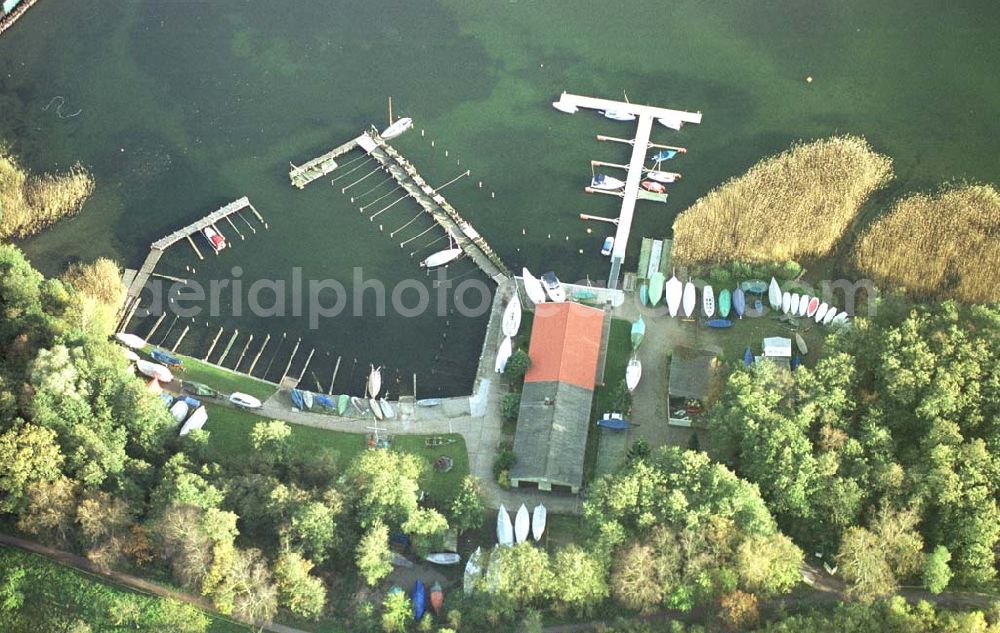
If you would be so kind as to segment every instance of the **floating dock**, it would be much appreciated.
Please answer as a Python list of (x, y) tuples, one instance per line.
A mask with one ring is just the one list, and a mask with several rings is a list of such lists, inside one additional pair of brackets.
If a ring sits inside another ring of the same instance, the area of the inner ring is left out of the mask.
[(636, 134), (632, 141), (624, 141), (633, 145), (631, 158), (629, 162), (626, 183), (622, 196), (623, 200), (616, 234), (607, 286), (612, 289), (618, 286), (621, 268), (625, 258), (636, 200), (640, 198), (649, 199), (646, 195), (640, 193), (640, 182), (645, 171), (644, 166), (647, 149), (652, 146), (650, 142), (653, 121), (658, 120), (666, 127), (676, 129), (685, 123), (701, 124), (703, 114), (655, 107), (570, 94), (563, 92), (557, 103), (567, 108), (582, 108), (633, 114), (638, 120)]
[(0, 35), (13, 25), (29, 8), (35, 4), (37, 0), (6, 0), (0, 4)]
[(294, 166), (289, 175), (293, 185), (301, 188), (336, 169), (334, 159), (357, 147), (375, 160), (397, 183), (414, 200), (454, 239), (458, 246), (487, 276), (498, 284), (504, 279), (509, 278), (511, 274), (502, 260), (482, 237), (435, 188), (431, 187), (419, 174), (413, 165), (373, 129), (299, 167)]

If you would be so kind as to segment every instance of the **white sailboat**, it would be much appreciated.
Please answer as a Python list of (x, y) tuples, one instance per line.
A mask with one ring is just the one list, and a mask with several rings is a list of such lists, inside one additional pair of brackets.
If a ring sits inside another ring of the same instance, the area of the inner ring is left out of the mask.
[(229, 396), (229, 401), (233, 404), (243, 408), (256, 409), (262, 408), (262, 404), (260, 400), (251, 395), (239, 392), (234, 392)]
[(669, 313), (671, 317), (676, 317), (680, 308), (683, 292), (683, 284), (674, 275), (665, 283), (665, 298)]
[(482, 564), (483, 554), (480, 546), (475, 551), (469, 558), (465, 567), (463, 579), (463, 590), (465, 595), (471, 595), (475, 589), (476, 584), (482, 575), (483, 569)]
[(133, 349), (143, 349), (147, 343), (144, 339), (136, 335), (127, 333), (118, 333), (114, 335), (118, 341), (127, 347)]
[(573, 114), (578, 112), (579, 108), (573, 104), (565, 103), (560, 101), (552, 102), (552, 106), (559, 111), (565, 113)]
[(802, 317), (806, 316), (806, 314), (811, 297), (808, 295), (802, 294), (800, 298), (797, 312), (798, 316)]
[(817, 323), (821, 323), (831, 307), (826, 303), (824, 302), (819, 305), (814, 317)]
[(505, 336), (498, 350), (495, 365), (495, 371), (498, 373), (503, 373), (507, 363), (512, 353), (512, 340), (510, 336)]
[(646, 177), (654, 181), (666, 184), (673, 183), (682, 178), (682, 175), (679, 173), (656, 170), (650, 170), (646, 172)]
[(530, 301), (536, 305), (546, 302), (546, 298), (545, 291), (540, 281), (530, 273), (530, 272), (525, 266), (522, 270), (522, 278), (525, 291)]
[(191, 432), (191, 431), (201, 429), (207, 421), (208, 415), (206, 408), (203, 406), (199, 406), (188, 418), (184, 423), (179, 432), (179, 436), (184, 436)]
[(374, 365), (370, 365), (371, 369), (367, 383), (368, 393), (371, 398), (376, 398), (380, 392), (381, 386), (381, 367), (375, 369)]
[(792, 293), (790, 297), (789, 309), (788, 313), (793, 316), (797, 314), (799, 307), (800, 295), (797, 293)]
[(640, 381), (642, 373), (642, 368), (641, 363), (638, 358), (633, 357), (627, 365), (625, 378), (627, 387), (629, 391), (634, 391)]
[(784, 291), (782, 297), (781, 309), (783, 313), (787, 314), (790, 312), (791, 304), (791, 295), (788, 291)]
[(140, 373), (149, 377), (158, 379), (162, 383), (168, 383), (173, 380), (173, 376), (169, 369), (163, 365), (142, 359), (136, 361), (136, 366)]
[(433, 268), (445, 265), (459, 258), (463, 252), (461, 248), (456, 247), (441, 250), (432, 254), (420, 262), (420, 267), (427, 268)]
[(689, 280), (685, 285), (683, 295), (682, 306), (686, 317), (689, 318), (693, 315), (696, 304), (696, 290), (694, 284)]
[(189, 405), (183, 400), (177, 400), (169, 409), (170, 414), (174, 417), (175, 421), (182, 422), (187, 416), (189, 412)]
[(782, 301), (782, 293), (779, 285), (774, 276), (772, 276), (769, 286), (769, 302), (772, 309), (777, 310), (781, 309)]
[(523, 543), (528, 537), (530, 529), (530, 520), (528, 511), (524, 503), (522, 503), (516, 515), (514, 525), (515, 537), (516, 543)]
[(828, 311), (822, 322), (823, 325), (830, 325), (835, 319), (838, 315), (838, 311), (835, 307), (831, 306)]
[(703, 310), (706, 317), (711, 318), (715, 312), (715, 301), (713, 289), (711, 285), (705, 285), (703, 288), (703, 296), (702, 298)]
[(502, 320), (502, 324), (501, 328), (504, 335), (510, 337), (516, 336), (520, 325), (522, 313), (520, 300), (516, 291), (505, 308)]
[(547, 511), (544, 505), (540, 504), (534, 507), (531, 527), (532, 531), (532, 536), (536, 542), (540, 541), (546, 527)]
[(504, 505), (501, 504), (498, 511), (496, 530), (498, 543), (503, 546), (511, 546), (514, 542), (513, 526), (509, 515)]
[(625, 182), (619, 179), (603, 174), (599, 173), (592, 176), (591, 188), (600, 190), (613, 191), (624, 188)]

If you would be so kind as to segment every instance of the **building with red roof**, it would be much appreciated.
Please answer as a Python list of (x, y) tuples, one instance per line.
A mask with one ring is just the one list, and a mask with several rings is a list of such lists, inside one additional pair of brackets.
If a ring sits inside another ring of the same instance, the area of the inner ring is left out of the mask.
[(571, 302), (541, 304), (536, 307), (529, 349), (531, 366), (525, 376), (514, 446), (517, 461), (510, 471), (511, 484), (516, 487), (529, 487), (547, 491), (555, 489), (576, 493), (582, 484), (584, 456), (590, 422), (594, 385), (600, 381), (597, 375), (601, 353), (605, 314), (603, 310)]

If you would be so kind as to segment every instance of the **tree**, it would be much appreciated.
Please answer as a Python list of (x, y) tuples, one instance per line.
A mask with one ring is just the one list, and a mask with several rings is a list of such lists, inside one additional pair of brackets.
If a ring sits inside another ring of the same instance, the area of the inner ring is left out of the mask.
[(758, 608), (758, 601), (756, 595), (737, 590), (723, 596), (720, 600), (720, 619), (725, 629), (731, 631), (742, 631), (754, 628), (759, 617)]
[(426, 471), (427, 463), (419, 457), (390, 450), (369, 450), (361, 453), (352, 462), (349, 473), (354, 482), (354, 514), (362, 528), (371, 527), (378, 519), (389, 524), (401, 524), (417, 509), (419, 481)]
[(744, 587), (754, 593), (767, 597), (786, 593), (801, 581), (800, 568), (804, 558), (802, 551), (786, 536), (780, 533), (769, 536), (752, 536), (742, 541), (736, 551), (736, 568)]
[(114, 539), (126, 531), (131, 524), (131, 512), (126, 502), (103, 491), (93, 491), (88, 493), (76, 508), (76, 521), (79, 525), (83, 537), (93, 545), (106, 539)]
[(287, 608), (296, 615), (310, 619), (318, 619), (324, 609), (326, 600), (326, 590), (321, 579), (308, 575), (314, 564), (295, 552), (284, 552), (279, 557), (275, 565), (274, 572), (277, 583), (279, 603)]
[(408, 624), (412, 615), (412, 605), (410, 599), (401, 591), (390, 591), (383, 603), (382, 628), (385, 633), (405, 633)]
[(531, 360), (528, 354), (522, 349), (516, 349), (508, 360), (505, 368), (504, 373), (509, 383), (516, 391), (520, 391), (526, 373), (531, 365)]
[(202, 593), (210, 596), (215, 607), (222, 613), (233, 616), (245, 622), (271, 621), (277, 609), (277, 589), (262, 553), (256, 549), (241, 550), (224, 545), (217, 546), (213, 568), (202, 587)]
[(882, 549), (882, 543), (876, 535), (862, 527), (852, 527), (845, 531), (837, 558), (842, 577), (849, 583), (848, 594), (862, 601), (870, 601), (878, 597), (892, 593), (897, 588), (897, 580)]
[(76, 505), (76, 483), (63, 476), (51, 481), (39, 481), (29, 484), (27, 491), (28, 502), (27, 507), (18, 520), (18, 529), (36, 535), (43, 541), (61, 545), (68, 541), (73, 529), (74, 510)]
[(490, 566), (497, 565), (502, 571), (499, 576), (497, 594), (519, 610), (538, 602), (553, 590), (555, 580), (547, 553), (529, 542), (523, 542), (511, 547), (502, 547), (495, 551)]
[(647, 440), (640, 436), (629, 446), (627, 453), (627, 459), (630, 461), (648, 458), (651, 453), (651, 448)]
[(0, 461), (3, 465), (0, 474), (0, 512), (11, 513), (20, 513), (27, 503), (26, 493), (30, 484), (41, 482), (51, 482), (59, 476), (63, 460), (63, 456), (56, 441), (56, 434), (50, 429), (30, 424), (24, 424), (9, 429), (0, 436)]
[(459, 492), (452, 501), (449, 514), (450, 525), (459, 532), (478, 528), (482, 526), (485, 514), (481, 496), (479, 481), (474, 475), (466, 475), (463, 479)]
[(410, 536), (413, 549), (419, 555), (424, 556), (441, 545), (441, 540), (448, 527), (447, 519), (434, 508), (417, 508), (401, 526), (402, 531)]
[(613, 387), (609, 397), (610, 405), (614, 411), (620, 412), (624, 415), (631, 411), (632, 401), (632, 394), (623, 378)]
[(200, 474), (193, 471), (194, 467), (184, 453), (176, 453), (167, 461), (161, 472), (161, 480), (152, 495), (151, 505), (155, 508), (162, 508), (171, 504), (192, 505), (206, 510), (220, 507), (223, 500), (223, 493)]
[(506, 422), (517, 422), (518, 418), (521, 399), (521, 394), (516, 392), (506, 394), (502, 397), (500, 406), (501, 410), (501, 415)]
[(192, 605), (176, 600), (168, 598), (161, 598), (157, 613), (155, 630), (164, 633), (204, 633), (213, 622), (203, 611)]
[(662, 601), (664, 588), (654, 567), (649, 564), (655, 553), (651, 546), (638, 542), (633, 542), (622, 547), (613, 560), (610, 581), (610, 589), (615, 600), (624, 607), (647, 613), (655, 609)]
[(286, 422), (273, 420), (259, 422), (254, 425), (251, 432), (251, 444), (256, 452), (262, 456), (267, 463), (278, 464), (287, 464), (289, 449), (289, 439), (291, 435), (291, 428)]
[(389, 548), (388, 535), (388, 528), (379, 519), (375, 522), (362, 537), (357, 547), (356, 558), (356, 563), (360, 574), (367, 584), (374, 586), (392, 571), (392, 553)]
[(336, 515), (334, 509), (319, 501), (311, 501), (298, 506), (292, 513), (289, 525), (282, 533), (284, 539), (291, 547), (299, 549), (307, 557), (319, 563), (325, 562), (334, 548), (337, 539), (336, 528)]
[(26, 575), (25, 568), (17, 566), (5, 569), (1, 572), (0, 581), (0, 614), (6, 614), (17, 612), (22, 606), (24, 602), (25, 596), (22, 590)]
[(594, 605), (600, 604), (609, 594), (609, 590), (605, 568), (598, 560), (579, 547), (571, 544), (557, 551), (552, 564), (553, 577), (557, 579), (558, 587), (554, 597), (562, 606), (578, 615), (588, 614)]
[(951, 580), (952, 573), (949, 567), (949, 562), (952, 556), (946, 547), (939, 545), (931, 553), (926, 556), (923, 571), (923, 582), (926, 589), (934, 594), (939, 594), (946, 589)]

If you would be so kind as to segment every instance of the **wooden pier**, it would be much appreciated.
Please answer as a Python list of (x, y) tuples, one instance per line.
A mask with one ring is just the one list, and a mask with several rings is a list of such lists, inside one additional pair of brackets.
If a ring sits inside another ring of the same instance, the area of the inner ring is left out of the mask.
[(35, 4), (37, 0), (23, 0), (12, 9), (8, 14), (3, 14), (3, 9), (0, 7), (0, 35), (13, 25), (29, 8)]
[(244, 196), (190, 224), (152, 243), (149, 253), (138, 271), (127, 270), (123, 278), (126, 289), (126, 296), (118, 316), (117, 332), (123, 331), (138, 308), (141, 293), (166, 249), (182, 240), (188, 240), (200, 259), (204, 259), (191, 236), (201, 232), (206, 227), (214, 227), (216, 223), (242, 211), (249, 209), (266, 229), (267, 224), (259, 212), (253, 207), (248, 198)]
[(490, 278), (498, 283), (511, 274), (504, 263), (484, 239), (435, 188), (431, 187), (419, 174), (410, 162), (391, 146), (373, 129), (301, 166), (293, 166), (289, 174), (293, 186), (301, 188), (336, 169), (337, 165), (334, 159), (357, 147), (376, 160), (384, 171), (390, 175), (407, 194), (397, 202), (409, 197), (416, 201), (454, 240), (470, 259)]
[(289, 177), (292, 185), (300, 189), (304, 189), (310, 183), (334, 171), (338, 166), (336, 159), (356, 148), (359, 142), (359, 137), (345, 143), (299, 166), (290, 163)]
[(636, 104), (582, 96), (563, 92), (557, 103), (568, 108), (583, 108), (634, 114), (638, 119), (635, 137), (631, 140), (607, 137), (603, 140), (621, 141), (632, 145), (632, 154), (629, 162), (625, 188), (622, 194), (622, 205), (611, 258), (611, 268), (608, 279), (607, 288), (617, 288), (622, 267), (624, 263), (635, 205), (637, 199), (654, 199), (645, 194), (653, 192), (640, 193), (640, 181), (645, 170), (644, 165), (647, 150), (651, 147), (650, 138), (653, 122), (658, 121), (664, 126), (675, 129), (684, 123), (701, 124), (702, 114)]

